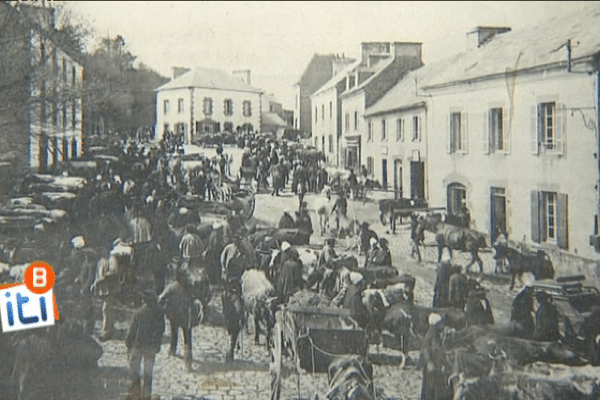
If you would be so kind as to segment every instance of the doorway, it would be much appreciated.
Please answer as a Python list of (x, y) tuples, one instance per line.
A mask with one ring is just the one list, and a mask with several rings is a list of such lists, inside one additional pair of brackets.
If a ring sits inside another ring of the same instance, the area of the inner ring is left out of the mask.
[(394, 198), (397, 199), (402, 198), (403, 194), (402, 173), (402, 160), (400, 159), (396, 159), (398, 160), (394, 160)]
[(424, 170), (424, 161), (411, 161), (410, 165), (411, 173), (411, 199), (425, 199)]

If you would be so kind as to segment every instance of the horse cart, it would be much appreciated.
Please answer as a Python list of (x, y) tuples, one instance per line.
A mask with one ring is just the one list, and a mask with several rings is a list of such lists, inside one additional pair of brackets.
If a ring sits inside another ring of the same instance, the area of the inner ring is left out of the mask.
[(281, 395), (283, 358), (284, 354), (291, 356), (297, 372), (301, 368), (311, 373), (327, 371), (331, 361), (340, 356), (350, 354), (366, 356), (368, 345), (365, 333), (350, 315), (350, 311), (322, 303), (318, 304), (313, 301), (315, 297), (306, 302), (296, 302), (298, 295), (302, 296), (306, 292), (300, 292), (276, 312), (276, 322), (269, 342), (271, 386), (271, 400), (279, 400)]

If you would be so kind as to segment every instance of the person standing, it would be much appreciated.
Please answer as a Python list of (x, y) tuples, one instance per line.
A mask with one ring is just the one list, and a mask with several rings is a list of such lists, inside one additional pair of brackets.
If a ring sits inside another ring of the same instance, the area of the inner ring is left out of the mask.
[[(126, 400), (150, 400), (152, 389), (152, 377), (155, 360), (155, 355), (160, 351), (161, 341), (165, 328), (164, 315), (157, 302), (157, 295), (151, 291), (147, 291), (143, 293), (143, 300), (144, 304), (135, 313), (125, 341), (129, 358), (131, 385)], [(143, 361), (143, 373), (139, 372)]]
[(180, 242), (179, 246), (181, 254), (182, 266), (186, 264), (190, 267), (200, 267), (203, 252), (205, 251), (204, 245), (198, 234), (195, 226), (190, 224), (191, 225), (186, 226), (185, 233)]
[(411, 257), (416, 258), (420, 263), (422, 260), (419, 247), (424, 240), (424, 223), (418, 219), (415, 214), (411, 214), (410, 219), (411, 217)]

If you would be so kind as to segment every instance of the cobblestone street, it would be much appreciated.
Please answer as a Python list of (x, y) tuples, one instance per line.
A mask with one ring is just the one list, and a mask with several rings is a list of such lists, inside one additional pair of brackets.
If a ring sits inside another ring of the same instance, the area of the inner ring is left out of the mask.
[[(168, 356), (168, 333), (163, 339), (163, 344), (157, 356), (154, 372), (153, 393), (164, 400), (221, 399), (269, 399), (269, 355), (262, 335), (260, 347), (254, 344), (253, 326), (242, 333), (240, 347), (235, 353), (236, 361), (225, 363), (225, 352), (229, 338), (223, 325), (220, 296), (216, 294), (209, 305), (209, 314), (206, 322), (193, 330), (193, 373), (186, 372), (182, 356), (183, 346), (181, 337), (176, 357)], [(431, 305), (437, 253), (437, 248), (433, 247), (433, 237), (426, 236), (426, 247), (423, 252), (423, 263), (419, 263), (407, 256), (410, 252), (409, 230), (407, 225), (398, 225), (396, 235), (389, 234), (387, 227), (380, 225), (376, 200), (365, 203), (349, 201), (349, 216), (371, 223), (371, 229), (389, 240), (394, 265), (402, 271), (418, 277), (415, 292), (416, 303)], [(386, 399), (418, 399), (420, 395), (421, 373), (416, 364), (419, 356), (418, 350), (411, 351), (409, 361), (404, 369), (399, 369), (400, 353), (395, 350), (378, 348), (371, 344), (369, 358), (374, 361), (374, 375), (375, 389), (382, 392)], [(284, 377), (282, 381), (281, 399), (311, 399), (316, 393), (322, 398), (327, 388), (327, 374), (301, 370), (299, 375), (294, 371), (292, 359), (284, 358)], [(110, 378), (106, 380), (107, 390), (111, 399), (123, 399), (129, 384), (127, 376), (127, 356), (124, 341), (112, 340), (102, 344), (105, 353), (98, 363), (105, 372), (110, 371)], [(267, 194), (257, 195), (255, 217), (259, 224), (275, 225), (284, 210), (291, 210), (297, 207), (297, 198), (287, 191), (282, 197), (272, 197)], [(481, 283), (489, 289), (495, 317), (499, 321), (507, 321), (510, 304), (510, 294), (505, 284), (491, 286), (490, 279), (499, 279), (486, 275)], [(490, 253), (483, 253), (485, 272), (491, 272), (493, 261)], [(352, 247), (356, 239), (342, 240), (338, 243), (339, 252)], [(452, 262), (464, 265), (469, 259), (468, 255), (456, 253)], [(310, 244), (321, 245), (322, 237), (312, 235)], [(126, 328), (125, 322), (117, 326), (123, 332)], [(314, 195), (308, 195), (306, 199), (310, 203)], [(353, 249), (352, 253), (357, 255), (357, 250)]]

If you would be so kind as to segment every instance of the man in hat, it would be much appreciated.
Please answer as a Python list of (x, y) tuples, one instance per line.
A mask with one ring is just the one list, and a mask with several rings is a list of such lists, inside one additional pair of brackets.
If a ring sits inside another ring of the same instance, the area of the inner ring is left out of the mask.
[(310, 216), (308, 212), (307, 204), (304, 200), (300, 206), (300, 210), (296, 212), (296, 226), (299, 232), (300, 239), (300, 244), (308, 245), (310, 241), (310, 237), (313, 232), (312, 222)]
[(340, 192), (332, 208), (331, 213), (336, 215), (335, 219), (336, 221), (336, 227), (339, 231), (340, 225), (340, 218), (347, 218), (347, 201), (344, 193)]
[[(164, 315), (157, 302), (157, 295), (151, 291), (145, 291), (142, 295), (144, 304), (138, 309), (134, 315), (133, 320), (129, 328), (125, 342), (130, 362), (130, 376), (132, 383), (126, 398), (128, 400), (150, 400), (152, 389), (152, 377), (156, 353), (160, 351), (161, 340), (165, 329)], [(143, 372), (140, 374), (140, 368), (143, 361)]]
[(494, 324), (494, 318), (490, 303), (486, 296), (486, 290), (482, 288), (478, 288), (470, 291), (468, 295), (465, 306), (465, 313), (467, 321), (467, 326)]

